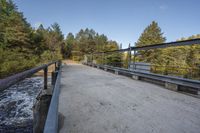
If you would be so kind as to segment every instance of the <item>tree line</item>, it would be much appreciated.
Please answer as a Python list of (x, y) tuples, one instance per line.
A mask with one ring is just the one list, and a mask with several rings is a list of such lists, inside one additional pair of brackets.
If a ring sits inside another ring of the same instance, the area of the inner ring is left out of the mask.
[(0, 63), (1, 61), (0, 70), (0, 78), (2, 78), (31, 68), (42, 63), (46, 63), (46, 62), (54, 60), (70, 58), (77, 57), (76, 60), (83, 60), (83, 55), (95, 52), (109, 50), (114, 50), (119, 49), (117, 42), (109, 40), (104, 34), (100, 35), (92, 29), (81, 29), (75, 36), (70, 32), (65, 39), (58, 23), (53, 23), (49, 28), (44, 28), (42, 24), (37, 28), (33, 28), (27, 21), (22, 12), (19, 12), (16, 5), (10, 0), (1, 0), (0, 3)]
[[(10, 0), (1, 0), (0, 3), (0, 63), (1, 61), (0, 70), (0, 78), (2, 78), (21, 71), (32, 68), (33, 66), (53, 60), (64, 59), (71, 59), (79, 61), (84, 59), (84, 55), (88, 55), (88, 60), (94, 60), (98, 63), (104, 64), (108, 64), (120, 67), (128, 67), (128, 57), (127, 53), (119, 53), (95, 55), (94, 53), (121, 49), (117, 41), (109, 40), (107, 36), (103, 34), (100, 34), (92, 29), (82, 29), (76, 34), (68, 33), (65, 39), (58, 23), (54, 23), (49, 28), (44, 28), (42, 24), (37, 28), (33, 28), (27, 21), (22, 12), (19, 12), (16, 5)], [(175, 73), (175, 75), (184, 75), (184, 77), (191, 77), (190, 74), (194, 72), (196, 78), (200, 72), (199, 68), (200, 64), (200, 45), (193, 45), (191, 46), (186, 46), (174, 47), (144, 51), (139, 51), (136, 57), (136, 61), (141, 62), (147, 62), (152, 64), (152, 71), (158, 73), (166, 74)], [(134, 44), (137, 46), (144, 46), (154, 44), (162, 43), (166, 41), (166, 36), (165, 38), (157, 22), (153, 21), (150, 25), (146, 27), (136, 43)], [(200, 38), (200, 35), (195, 35), (188, 38), (182, 38), (179, 40), (185, 40), (189, 39)], [(132, 60), (134, 58), (132, 54)]]
[[(180, 76), (185, 78), (189, 78), (200, 79), (200, 46), (198, 43), (197, 45), (183, 46), (170, 47), (151, 50), (147, 50), (139, 51), (138, 55), (135, 59), (139, 62), (146, 62), (151, 63), (152, 67), (151, 66), (152, 72), (159, 73), (166, 75), (173, 75)], [(160, 27), (159, 27), (157, 22), (153, 21), (150, 25), (146, 27), (136, 43), (136, 46), (144, 46), (163, 43), (166, 41), (166, 37), (164, 37)], [(200, 38), (200, 34), (199, 34), (186, 38), (182, 38), (176, 41), (178, 41)]]
[(92, 57), (93, 59), (94, 60), (98, 62), (96, 63), (102, 63), (117, 62), (121, 62), (121, 55), (119, 54), (111, 55), (104, 59), (104, 62), (102, 62), (101, 57), (102, 59), (102, 55), (96, 55), (95, 53), (103, 52), (108, 51), (118, 50), (120, 48), (118, 43), (116, 41), (108, 40), (107, 36), (103, 34), (99, 34), (92, 29), (85, 28), (87, 29), (81, 29), (75, 36), (71, 33), (68, 34), (65, 41), (65, 48), (63, 49), (65, 54), (65, 58), (68, 58), (73, 59), (78, 61), (83, 60), (85, 55), (87, 55), (89, 61), (92, 61)]
[(39, 64), (47, 62), (50, 60), (62, 59), (61, 49), (64, 44), (64, 37), (58, 24), (56, 22), (49, 27), (45, 29), (41, 24), (38, 29), (32, 28), (30, 24), (26, 20), (26, 19), (23, 15), (23, 13), (19, 12), (15, 4), (10, 0), (1, 0), (0, 3), (0, 64), (1, 62), (0, 69), (0, 78), (13, 74), (17, 72), (23, 71)]

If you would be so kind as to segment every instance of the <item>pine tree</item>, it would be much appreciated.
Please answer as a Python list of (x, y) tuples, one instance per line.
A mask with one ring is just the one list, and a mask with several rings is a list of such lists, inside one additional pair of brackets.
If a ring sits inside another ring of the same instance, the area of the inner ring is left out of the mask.
[(71, 33), (69, 33), (66, 38), (65, 41), (64, 45), (62, 47), (62, 53), (64, 58), (70, 58), (72, 54), (72, 51), (75, 39), (73, 34)]
[(10, 0), (1, 0), (0, 3), (0, 63), (1, 61), (0, 70), (0, 78), (9, 75), (29, 68), (35, 65), (37, 57), (31, 53), (33, 53), (32, 47), (30, 41), (31, 30), (32, 30), (29, 24), (23, 16), (23, 14), (18, 11), (16, 5)]
[(136, 44), (137, 47), (150, 45), (155, 44), (157, 44), (165, 42), (166, 38), (164, 36), (163, 38), (163, 33), (161, 32), (161, 28), (159, 27), (157, 22), (154, 21), (146, 28), (145, 29), (139, 38)]
[[(136, 44), (137, 47), (145, 46), (149, 45), (162, 43), (165, 42), (166, 38), (164, 36), (163, 38), (163, 33), (161, 32), (161, 28), (159, 27), (157, 22), (154, 21), (146, 28), (145, 29), (139, 38)], [(154, 63), (158, 62), (159, 58), (160, 50), (147, 50), (143, 51), (139, 51), (140, 56), (138, 57), (139, 61), (146, 62)]]
[(24, 48), (29, 48), (30, 41), (30, 37), (31, 29), (29, 24), (23, 16), (23, 14), (17, 11), (17, 7), (15, 5), (12, 1), (1, 0), (0, 3), (0, 26), (1, 30), (0, 32), (1, 36), (0, 41), (1, 39), (1, 45), (5, 46), (3, 47), (11, 48), (20, 47), (21, 50), (24, 50)]
[(42, 23), (38, 28), (38, 29), (32, 31), (31, 37), (29, 38), (31, 38), (31, 42), (34, 52), (34, 54), (38, 55), (40, 57), (43, 52), (47, 50), (48, 50), (48, 44), (47, 46), (45, 36), (47, 36), (47, 30), (43, 27)]
[[(121, 65), (122, 60), (122, 56), (121, 53), (108, 53), (110, 54), (106, 54), (105, 59), (105, 63), (109, 65), (117, 67), (121, 67), (122, 63)], [(111, 51), (118, 50), (119, 48), (119, 46), (117, 42), (115, 41), (108, 41), (108, 42), (105, 48), (107, 51)]]

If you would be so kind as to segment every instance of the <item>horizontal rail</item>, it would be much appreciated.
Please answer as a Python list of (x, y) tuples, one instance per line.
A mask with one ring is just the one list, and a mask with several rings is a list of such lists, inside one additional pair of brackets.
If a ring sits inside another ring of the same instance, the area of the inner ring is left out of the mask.
[(123, 72), (127, 72), (133, 75), (135, 75), (139, 76), (153, 79), (163, 81), (172, 83), (185, 86), (192, 87), (198, 89), (200, 89), (200, 81), (196, 80), (188, 79), (179, 77), (164, 75), (151, 73), (149, 72), (144, 72), (133, 70), (123, 69), (115, 67), (110, 66), (106, 66), (110, 68), (110, 69), (117, 70)]
[(187, 45), (200, 44), (200, 39), (189, 39), (191, 40), (178, 41), (165, 43), (157, 44), (152, 44), (152, 45), (150, 44), (146, 46), (136, 47), (134, 47), (122, 49), (110, 51), (101, 52), (93, 53), (94, 55), (97, 54), (109, 53), (122, 52), (131, 51), (129, 50), (133, 51), (146, 50), (152, 49), (163, 48), (175, 46), (183, 46)]
[(166, 43), (158, 44), (150, 45), (139, 47), (131, 47), (131, 49), (136, 51), (141, 50), (147, 50), (152, 49), (163, 48), (175, 46), (183, 46), (187, 45), (200, 44), (200, 39), (193, 39), (189, 40), (179, 41)]
[(59, 97), (60, 89), (61, 73), (61, 65), (59, 65), (57, 78), (56, 81), (53, 91), (53, 93), (49, 108), (46, 120), (44, 129), (44, 133), (57, 133), (58, 131), (58, 107)]
[(54, 61), (52, 62), (51, 62), (47, 64), (46, 64), (33, 68), (29, 70), (27, 70), (23, 72), (10, 76), (4, 79), (0, 79), (0, 91), (2, 91), (11, 86), (26, 78), (31, 76), (35, 73), (46, 68), (51, 65), (58, 62), (59, 61)]
[(142, 72), (134, 70), (125, 69), (125, 68), (114, 67), (106, 65), (101, 65), (93, 64), (89, 63), (91, 64), (84, 63), (87, 65), (91, 66), (95, 66), (103, 69), (106, 68), (108, 70), (114, 71), (118, 71), (120, 73), (125, 73), (131, 76), (133, 75), (142, 77), (156, 80), (160, 81), (167, 82), (175, 84), (184, 86), (191, 87), (197, 90), (200, 90), (200, 81), (196, 80), (189, 79), (183, 78), (172, 76), (163, 75), (151, 73), (149, 72)]

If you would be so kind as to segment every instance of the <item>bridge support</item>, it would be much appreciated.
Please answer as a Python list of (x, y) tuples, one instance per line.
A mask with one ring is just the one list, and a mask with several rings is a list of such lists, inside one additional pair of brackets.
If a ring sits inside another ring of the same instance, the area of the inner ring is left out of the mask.
[(104, 71), (107, 71), (107, 69), (108, 68), (104, 67)]
[(167, 82), (165, 82), (165, 88), (175, 91), (178, 91), (178, 85), (176, 84), (171, 83)]
[(44, 89), (44, 93), (39, 95), (37, 98), (37, 100), (34, 106), (33, 107), (33, 132), (43, 132), (44, 127), (48, 111), (48, 110), (51, 100), (52, 95), (46, 94), (45, 95), (45, 91)]
[(101, 69), (100, 68), (97, 64), (97, 69)]

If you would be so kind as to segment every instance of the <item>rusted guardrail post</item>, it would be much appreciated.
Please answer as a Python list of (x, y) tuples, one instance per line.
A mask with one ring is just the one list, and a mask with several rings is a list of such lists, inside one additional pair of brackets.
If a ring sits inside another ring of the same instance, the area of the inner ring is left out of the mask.
[(43, 69), (44, 71), (44, 89), (47, 89), (47, 85), (48, 79), (47, 80), (48, 76), (48, 66)]

